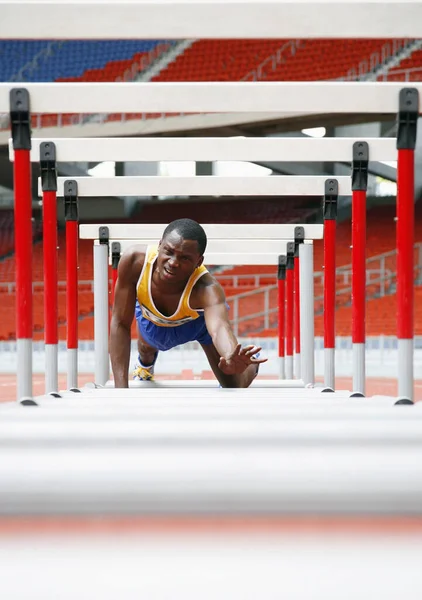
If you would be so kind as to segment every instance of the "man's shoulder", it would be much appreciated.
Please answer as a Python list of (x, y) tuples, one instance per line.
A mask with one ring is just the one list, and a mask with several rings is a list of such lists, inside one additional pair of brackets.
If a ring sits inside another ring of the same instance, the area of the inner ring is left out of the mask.
[(207, 272), (202, 275), (193, 288), (191, 297), (192, 301), (192, 307), (203, 309), (210, 302), (215, 303), (216, 299), (224, 300), (225, 296), (223, 288), (214, 276)]
[(194, 287), (198, 289), (207, 287), (212, 286), (220, 286), (219, 282), (217, 280), (211, 273), (207, 271), (199, 278)]

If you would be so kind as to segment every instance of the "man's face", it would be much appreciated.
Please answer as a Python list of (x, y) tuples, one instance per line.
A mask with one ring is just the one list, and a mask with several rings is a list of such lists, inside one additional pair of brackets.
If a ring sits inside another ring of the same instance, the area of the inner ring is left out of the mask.
[(199, 253), (197, 241), (183, 238), (177, 231), (173, 231), (164, 237), (159, 244), (157, 260), (157, 269), (160, 280), (170, 283), (180, 283), (186, 281), (198, 266), (202, 264), (203, 258)]

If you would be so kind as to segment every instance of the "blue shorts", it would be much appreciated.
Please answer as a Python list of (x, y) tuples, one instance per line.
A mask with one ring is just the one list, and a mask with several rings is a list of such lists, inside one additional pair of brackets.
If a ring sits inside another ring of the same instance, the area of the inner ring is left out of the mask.
[(205, 320), (203, 315), (182, 325), (174, 327), (162, 327), (155, 324), (143, 317), (138, 301), (136, 301), (135, 316), (140, 334), (146, 343), (158, 350), (165, 351), (188, 342), (196, 341), (204, 345), (212, 345), (212, 339), (206, 328)]

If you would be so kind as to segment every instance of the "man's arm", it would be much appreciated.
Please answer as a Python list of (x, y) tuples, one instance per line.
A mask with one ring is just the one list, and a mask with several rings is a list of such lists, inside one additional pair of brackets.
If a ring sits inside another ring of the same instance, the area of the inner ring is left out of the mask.
[(118, 272), (118, 278), (115, 286), (114, 303), (110, 331), (110, 355), (115, 384), (115, 388), (128, 388), (128, 375), (130, 356), (131, 334), (131, 327), (135, 312), (136, 294), (136, 279), (134, 271), (134, 265), (136, 253), (134, 251), (130, 251), (123, 255), (119, 263)]
[(218, 285), (210, 285), (205, 287), (202, 294), (204, 309), (204, 316), (207, 328), (215, 346), (221, 356), (226, 358), (234, 351), (238, 344), (237, 340), (235, 336), (229, 319), (223, 289)]
[(235, 336), (230, 322), (226, 305), (226, 300), (224, 292), (218, 282), (204, 287), (201, 294), (202, 305), (204, 306), (204, 316), (207, 328), (214, 345), (221, 357), (219, 368), (227, 374), (240, 374), (252, 363), (259, 364), (264, 362), (268, 359), (258, 359), (253, 357), (262, 349), (253, 345), (242, 348)]

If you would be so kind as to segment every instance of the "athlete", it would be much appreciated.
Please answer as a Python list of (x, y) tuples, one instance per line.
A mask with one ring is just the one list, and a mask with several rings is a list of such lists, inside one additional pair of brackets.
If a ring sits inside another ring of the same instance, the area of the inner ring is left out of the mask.
[(221, 388), (247, 388), (258, 374), (259, 365), (268, 359), (258, 357), (261, 347), (250, 345), (243, 347), (237, 341), (229, 320), (225, 295), (221, 286), (203, 264), (207, 240), (205, 230), (196, 222), (189, 219), (180, 219), (168, 224), (157, 246), (134, 245), (123, 253), (119, 263), (110, 333), (110, 356), (116, 388), (128, 388), (131, 333), (131, 325), (135, 314), (139, 331), (138, 348), (139, 354), (132, 377), (136, 380), (154, 380), (154, 367), (158, 353), (191, 341), (199, 341)]

